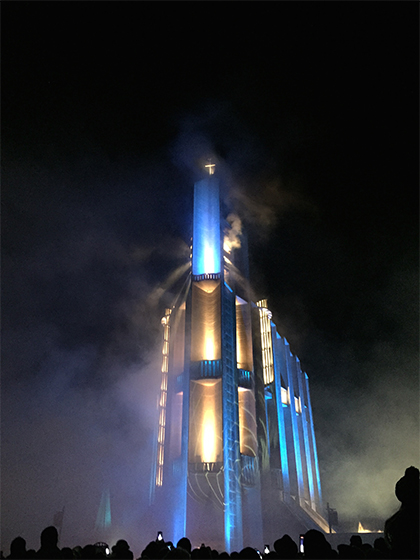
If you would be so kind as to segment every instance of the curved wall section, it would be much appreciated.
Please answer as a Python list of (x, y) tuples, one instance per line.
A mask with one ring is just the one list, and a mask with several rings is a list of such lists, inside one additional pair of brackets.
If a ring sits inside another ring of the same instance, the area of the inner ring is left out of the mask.
[(204, 281), (192, 283), (192, 313), (191, 336), (191, 361), (196, 362), (204, 360), (208, 360), (212, 361), (221, 359), (221, 333), (220, 290), (220, 280), (216, 281), (204, 280)]

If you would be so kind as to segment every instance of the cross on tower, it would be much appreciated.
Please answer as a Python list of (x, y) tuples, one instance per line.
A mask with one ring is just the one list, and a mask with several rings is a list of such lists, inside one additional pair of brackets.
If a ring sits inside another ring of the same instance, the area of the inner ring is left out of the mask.
[(209, 168), (209, 175), (215, 174), (214, 173), (215, 164), (210, 163), (205, 165), (206, 168)]

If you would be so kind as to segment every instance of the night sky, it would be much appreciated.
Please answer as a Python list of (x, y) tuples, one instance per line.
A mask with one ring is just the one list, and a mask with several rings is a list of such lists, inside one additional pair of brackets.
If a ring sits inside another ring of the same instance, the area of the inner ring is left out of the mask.
[(418, 257), (418, 169), (419, 79), (417, 2), (245, 2), (225, 3), (7, 2), (2, 5), (2, 546), (6, 553), (13, 537), (21, 534), (32, 548), (39, 548), (39, 533), (65, 505), (62, 546), (94, 542), (94, 525), (103, 491), (110, 490), (114, 539), (127, 538), (137, 556), (159, 528), (147, 526), (147, 502), (156, 397), (160, 379), (160, 319), (171, 296), (165, 290), (167, 277), (188, 259), (191, 230), (193, 185), (200, 160), (212, 155), (224, 178), (224, 200), (240, 217), (249, 237), (251, 283), (257, 298), (266, 297), (280, 333), (287, 338), (309, 377), (324, 497), (344, 521), (390, 516), (398, 507), (393, 487), (409, 465), (419, 466)]

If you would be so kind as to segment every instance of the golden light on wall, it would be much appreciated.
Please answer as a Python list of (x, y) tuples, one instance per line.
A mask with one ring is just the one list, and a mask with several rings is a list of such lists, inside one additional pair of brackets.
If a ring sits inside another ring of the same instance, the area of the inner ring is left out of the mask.
[(204, 350), (203, 359), (210, 360), (215, 360), (216, 358), (215, 343), (214, 338), (214, 334), (209, 332), (206, 332), (204, 346)]
[(241, 454), (255, 457), (257, 454), (257, 431), (256, 422), (255, 401), (255, 397), (252, 390), (240, 387), (238, 389), (239, 417), (240, 451)]
[(205, 410), (203, 418), (203, 424), (202, 433), (203, 435), (201, 445), (201, 458), (202, 462), (215, 462), (217, 457), (216, 444), (217, 439), (216, 428), (215, 416), (213, 410)]
[(281, 387), (281, 396), (282, 404), (286, 405), (290, 405), (290, 392), (289, 388)]
[(168, 308), (165, 311), (165, 315), (161, 321), (163, 328), (162, 364), (161, 369), (162, 374), (160, 392), (160, 397), (158, 403), (159, 417), (157, 453), (156, 477), (155, 482), (157, 486), (162, 486), (163, 480), (164, 449), (165, 443), (166, 410), (167, 396), (169, 347), (170, 325), (170, 318), (172, 310)]
[(198, 462), (203, 463), (221, 462), (223, 457), (222, 452), (222, 408), (221, 379), (202, 379), (191, 381), (190, 390), (189, 457), (189, 462), (196, 463)]
[(236, 296), (236, 341), (237, 363), (237, 368), (252, 372), (253, 367), (252, 358), (252, 345), (251, 320), (249, 308), (246, 301)]
[(191, 361), (213, 360), (217, 360), (221, 358), (221, 319), (220, 284), (220, 280), (205, 280), (192, 283), (192, 314), (191, 337)]
[(274, 379), (274, 373), (271, 330), (271, 313), (267, 308), (267, 300), (261, 300), (256, 303), (259, 308), (260, 323), (261, 341), (262, 352), (263, 372), (264, 384), (266, 385), (272, 383)]

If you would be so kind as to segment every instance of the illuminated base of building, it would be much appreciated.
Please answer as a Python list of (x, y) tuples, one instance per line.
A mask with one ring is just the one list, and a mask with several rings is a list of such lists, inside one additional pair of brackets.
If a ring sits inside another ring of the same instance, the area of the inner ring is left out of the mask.
[[(297, 535), (311, 528), (329, 532), (328, 524), (323, 515), (322, 501), (308, 381), (297, 357), (292, 354), (286, 340), (279, 336), (264, 300), (251, 307), (251, 315), (247, 316), (245, 302), (236, 300), (230, 289), (219, 280), (202, 279), (199, 286), (193, 284), (189, 297), (196, 307), (190, 315), (192, 347), (189, 362), (170, 367), (171, 344), (179, 350), (178, 338), (171, 324), (178, 312), (167, 310), (163, 320), (162, 379), (158, 408), (159, 415), (156, 457), (155, 498), (161, 512), (169, 502), (175, 507), (165, 512), (170, 519), (160, 516), (159, 525), (175, 541), (186, 535), (196, 543), (211, 542), (219, 549), (235, 550), (254, 543), (273, 542), (285, 533)], [(229, 338), (224, 330), (228, 315), (237, 328), (237, 353), (227, 360)], [(262, 356), (253, 369), (248, 345), (251, 329), (257, 333), (252, 342), (252, 351)], [(185, 329), (185, 321), (178, 321), (178, 328)], [(184, 318), (185, 305), (179, 311)]]

